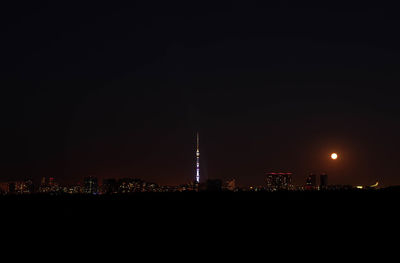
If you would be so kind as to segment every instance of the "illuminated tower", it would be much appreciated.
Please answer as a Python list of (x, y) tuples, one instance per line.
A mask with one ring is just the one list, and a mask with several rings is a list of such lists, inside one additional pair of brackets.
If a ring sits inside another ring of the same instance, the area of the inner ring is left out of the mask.
[(196, 182), (199, 183), (200, 183), (200, 161), (199, 163), (200, 158), (199, 143), (199, 133), (197, 133), (197, 139), (196, 156)]

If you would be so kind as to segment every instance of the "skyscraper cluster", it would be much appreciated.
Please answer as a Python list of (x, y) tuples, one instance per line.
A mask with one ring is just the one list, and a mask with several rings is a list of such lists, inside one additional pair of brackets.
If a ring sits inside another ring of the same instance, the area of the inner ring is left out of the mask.
[(284, 172), (277, 172), (279, 173), (273, 172), (271, 172), (267, 174), (267, 175), (266, 181), (267, 187), (266, 187), (268, 191), (293, 190), (292, 177), (292, 173)]
[(324, 173), (320, 174), (319, 177), (319, 184), (317, 184), (317, 175), (312, 173), (307, 177), (305, 185), (305, 187), (306, 190), (326, 190), (328, 186), (328, 175)]
[(27, 179), (23, 181), (18, 181), (6, 182), (0, 183), (0, 193), (3, 194), (29, 194), (34, 193), (34, 185), (32, 180), (31, 179)]

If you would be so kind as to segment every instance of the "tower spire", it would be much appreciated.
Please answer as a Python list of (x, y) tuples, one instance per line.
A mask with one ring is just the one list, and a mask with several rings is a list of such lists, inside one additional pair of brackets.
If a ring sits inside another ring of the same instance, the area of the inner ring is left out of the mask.
[(198, 152), (199, 150), (199, 134), (197, 131), (197, 148), (196, 148)]
[(197, 141), (196, 148), (196, 182), (199, 183), (200, 181), (200, 164), (199, 160), (200, 156), (199, 145), (199, 134), (197, 131), (196, 137)]

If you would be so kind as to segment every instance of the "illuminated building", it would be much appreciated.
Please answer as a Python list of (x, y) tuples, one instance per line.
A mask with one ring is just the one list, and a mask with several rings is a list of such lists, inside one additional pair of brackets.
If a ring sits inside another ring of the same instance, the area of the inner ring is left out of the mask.
[(31, 179), (27, 179), (24, 183), (24, 193), (30, 193), (30, 194), (34, 193), (34, 185), (32, 180)]
[(190, 182), (187, 186), (186, 184), (186, 190), (191, 191), (198, 191), (199, 187), (199, 184), (195, 181), (191, 183)]
[(54, 177), (50, 177), (49, 180), (49, 186), (52, 187), (56, 185), (55, 178)]
[(197, 133), (197, 137), (196, 154), (196, 177), (195, 181), (198, 183), (200, 183), (200, 159), (199, 142), (199, 133)]
[(10, 182), (8, 185), (8, 193), (23, 194), (29, 194), (34, 193), (34, 185), (32, 181), (33, 180), (28, 179), (24, 181), (20, 181)]
[(293, 188), (292, 181), (292, 173), (279, 173), (271, 172), (267, 174), (266, 182), (268, 191), (288, 190), (290, 190)]
[(121, 193), (125, 193), (142, 192), (144, 191), (146, 184), (142, 180), (133, 178), (123, 178), (118, 181), (118, 192)]
[(46, 177), (43, 177), (41, 181), (41, 183), (39, 187), (39, 192), (41, 193), (45, 193), (50, 192), (50, 187), (47, 183), (47, 181)]
[(326, 189), (328, 184), (328, 175), (324, 173), (325, 174), (320, 174), (320, 190)]
[(158, 184), (154, 183), (146, 183), (144, 186), (143, 190), (147, 192), (158, 192), (160, 188)]
[(61, 189), (59, 185), (56, 181), (54, 177), (51, 177), (47, 179), (46, 177), (43, 177), (41, 181), (41, 183), (39, 187), (39, 192), (43, 193), (47, 193), (51, 192), (56, 193), (54, 192), (59, 192)]
[(77, 194), (82, 193), (80, 185), (68, 185), (70, 186), (65, 186), (60, 188), (60, 191), (64, 192), (62, 193), (73, 194)]
[(98, 182), (96, 177), (90, 176), (84, 178), (83, 189), (84, 187), (84, 193), (89, 194), (97, 194), (98, 192)]

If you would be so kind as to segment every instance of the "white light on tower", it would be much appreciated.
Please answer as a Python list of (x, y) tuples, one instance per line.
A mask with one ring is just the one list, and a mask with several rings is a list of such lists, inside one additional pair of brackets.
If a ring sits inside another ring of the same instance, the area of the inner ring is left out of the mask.
[(199, 133), (197, 133), (197, 139), (196, 156), (196, 182), (199, 183), (200, 181), (200, 165), (199, 160), (200, 156), (199, 145)]

